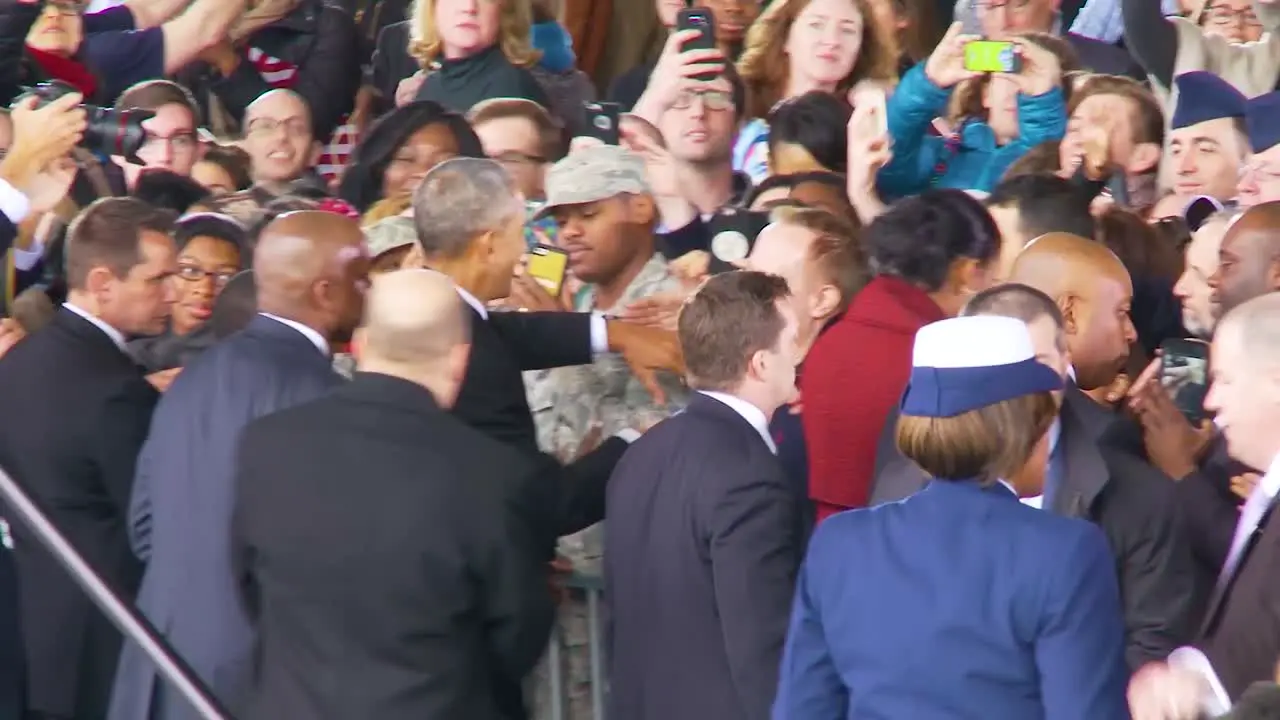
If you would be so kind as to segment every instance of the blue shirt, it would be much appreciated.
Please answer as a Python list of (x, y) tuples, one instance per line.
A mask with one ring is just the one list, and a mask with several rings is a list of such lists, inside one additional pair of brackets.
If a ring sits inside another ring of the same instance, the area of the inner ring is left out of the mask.
[(100, 83), (98, 100), (103, 104), (112, 104), (128, 87), (145, 80), (163, 78), (165, 74), (165, 47), (164, 32), (160, 26), (136, 31), (132, 13), (124, 6), (84, 15), (84, 38), (78, 53), (79, 58), (96, 74)]

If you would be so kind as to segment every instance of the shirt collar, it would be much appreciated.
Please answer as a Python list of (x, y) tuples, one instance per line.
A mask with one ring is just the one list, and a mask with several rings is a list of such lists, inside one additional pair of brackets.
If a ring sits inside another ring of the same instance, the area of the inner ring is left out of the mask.
[(473, 295), (462, 287), (455, 284), (455, 288), (460, 297), (472, 308), (479, 314), (481, 318), (487, 321), (489, 316), (487, 308)]
[(1263, 477), (1259, 480), (1258, 485), (1267, 495), (1270, 498), (1274, 499), (1280, 492), (1280, 454), (1272, 462)]
[(321, 353), (327, 357), (331, 355), (331, 349), (327, 340), (318, 332), (314, 329), (301, 323), (265, 312), (260, 312), (259, 314), (285, 325), (297, 331), (303, 335), (314, 344)]
[(726, 405), (733, 410), (749, 423), (757, 431), (772, 453), (777, 454), (777, 446), (770, 435), (768, 427), (768, 421), (763, 411), (754, 405), (740, 398), (725, 393), (710, 391), (699, 391), (706, 395)]
[(94, 325), (107, 335), (118, 348), (122, 351), (126, 350), (125, 339), (122, 333), (104, 321), (81, 308), (66, 301), (62, 306)]

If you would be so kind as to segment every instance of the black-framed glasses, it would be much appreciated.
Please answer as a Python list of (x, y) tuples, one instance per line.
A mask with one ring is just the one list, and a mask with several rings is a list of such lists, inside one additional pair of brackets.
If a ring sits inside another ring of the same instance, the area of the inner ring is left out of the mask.
[(718, 111), (730, 109), (733, 105), (733, 98), (731, 93), (720, 90), (686, 88), (677, 95), (672, 107), (676, 109), (687, 109), (691, 107), (695, 98), (700, 98), (707, 109)]
[(52, 0), (46, 3), (45, 10), (51, 10), (57, 14), (67, 17), (78, 17), (82, 15), (86, 9), (88, 3), (77, 0)]
[(311, 126), (305, 119), (295, 117), (283, 121), (272, 118), (256, 118), (247, 125), (247, 133), (251, 135), (269, 135), (283, 129), (287, 135), (293, 136), (298, 135), (305, 135), (311, 133)]
[(212, 271), (193, 265), (180, 265), (176, 276), (187, 282), (197, 282), (209, 278), (213, 278), (214, 286), (221, 289), (240, 271), (227, 269)]
[(175, 153), (190, 153), (195, 151), (199, 145), (196, 133), (191, 131), (176, 133), (169, 136), (164, 136), (148, 133), (145, 141), (140, 150), (144, 152), (154, 151), (163, 146), (167, 146), (169, 150)]
[(487, 156), (491, 159), (503, 165), (540, 165), (547, 163), (547, 158), (542, 156), (529, 154), (517, 151), (509, 151)]

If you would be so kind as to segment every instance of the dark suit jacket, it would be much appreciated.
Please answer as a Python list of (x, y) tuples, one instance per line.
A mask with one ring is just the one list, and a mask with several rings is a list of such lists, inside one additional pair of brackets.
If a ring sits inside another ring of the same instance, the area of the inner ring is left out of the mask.
[(415, 720), (425, 718), (483, 720), (524, 716), (519, 684), (544, 652), (554, 615), (545, 562), (539, 547), (538, 523), (527, 495), (547, 479), (539, 476), (543, 465), (449, 416), (423, 387), (388, 375), (357, 373), (352, 382), (321, 399), (256, 420), (244, 431), (237, 467), (231, 555), (245, 605), (258, 628), (258, 674), (244, 719), (340, 717)]
[(1097, 40), (1072, 33), (1065, 33), (1064, 37), (1075, 51), (1082, 67), (1090, 72), (1127, 76), (1141, 82), (1146, 81), (1146, 74), (1136, 60), (1124, 49)]
[[(130, 540), (137, 555), (148, 562), (136, 605), (233, 714), (237, 714), (249, 681), (253, 631), (241, 608), (229, 568), (229, 527), (233, 497), (234, 458), (241, 432), (248, 423), (261, 416), (317, 398), (342, 381), (332, 370), (332, 360), (298, 330), (259, 314), (242, 331), (213, 346), (185, 368), (165, 394), (156, 411), (150, 434), (140, 455), (130, 511)], [(123, 651), (111, 704), (111, 720), (137, 720), (155, 712), (167, 720), (196, 719), (193, 708), (162, 684), (151, 662), (131, 643)], [(159, 685), (159, 703), (152, 701)]]
[(779, 463), (756, 429), (733, 409), (708, 395), (694, 394), (686, 411), (661, 423), (634, 444), (616, 470), (608, 491), (609, 520), (605, 525), (605, 582), (609, 613), (605, 635), (611, 682), (608, 717), (618, 720), (699, 720), (768, 718), (777, 683), (778, 667), (803, 540), (797, 498)]
[[(1065, 474), (1051, 509), (1057, 514), (1087, 519), (1103, 528), (1113, 552), (1125, 606), (1126, 658), (1132, 670), (1150, 661), (1162, 660), (1193, 636), (1196, 576), (1190, 548), (1178, 515), (1173, 483), (1157, 470), (1128, 453), (1115, 447), (1105, 439), (1110, 419), (1107, 412), (1072, 385), (1066, 390), (1060, 418)], [(892, 444), (892, 426), (898, 415), (893, 413), (881, 439), (881, 469), (873, 496), (879, 503), (900, 499), (916, 491), (926, 482), (922, 472), (899, 454)]]
[[(144, 440), (158, 395), (129, 357), (100, 328), (63, 307), (48, 326), (21, 343), (0, 360), (0, 395), (10, 412), (0, 415), (0, 461), (83, 557), (124, 600), (133, 601), (142, 569), (127, 545), (126, 522), (137, 454)], [(122, 637), (25, 527), (15, 523), (13, 529), (28, 672), (29, 709), (70, 718), (98, 718), (105, 711)]]
[(1272, 679), (1275, 674), (1276, 657), (1280, 655), (1280, 615), (1275, 611), (1280, 605), (1280, 573), (1275, 572), (1280, 560), (1280, 520), (1276, 519), (1275, 500), (1252, 536), (1230, 582), (1212, 597), (1196, 645), (1204, 652), (1232, 700), (1237, 701), (1251, 682)]
[[(531, 454), (538, 454), (536, 432), (522, 377), (521, 371), (587, 364), (592, 362), (590, 316), (584, 313), (533, 313), (491, 312), (487, 321), (469, 308), (472, 321), (472, 347), (466, 375), (452, 412), (458, 418), (491, 437)], [(548, 553), (555, 537), (576, 532), (604, 519), (605, 490), (609, 476), (628, 444), (623, 439), (609, 438), (594, 451), (565, 467), (558, 482), (546, 483), (547, 497), (542, 500), (554, 508), (548, 527)]]

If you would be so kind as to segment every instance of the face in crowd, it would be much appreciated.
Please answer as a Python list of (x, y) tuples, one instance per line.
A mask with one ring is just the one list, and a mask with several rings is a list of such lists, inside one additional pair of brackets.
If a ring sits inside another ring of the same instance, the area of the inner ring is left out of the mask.
[(1275, 364), (1259, 357), (1257, 350), (1250, 348), (1241, 323), (1228, 321), (1213, 337), (1210, 359), (1211, 384), (1204, 401), (1205, 409), (1214, 413), (1215, 423), (1225, 436), (1230, 457), (1253, 467), (1267, 467), (1275, 457), (1273, 436), (1277, 421), (1276, 408), (1280, 406)]
[(471, 56), (492, 46), (498, 41), (504, 4), (511, 0), (436, 0), (434, 15), (435, 25), (446, 58), (461, 58)]
[(1184, 270), (1172, 290), (1180, 302), (1184, 327), (1196, 337), (1207, 338), (1211, 336), (1219, 313), (1209, 281), (1217, 271), (1220, 246), (1228, 225), (1225, 220), (1212, 220), (1203, 224), (1194, 234), (1186, 249)]
[(548, 162), (538, 127), (529, 119), (517, 115), (486, 120), (473, 126), (487, 157), (500, 163), (512, 177), (523, 196), (530, 200), (541, 200), (545, 195), (544, 180)]
[(1246, 160), (1241, 171), (1237, 188), (1239, 204), (1244, 207), (1251, 207), (1262, 203), (1280, 200), (1280, 145), (1276, 145), (1260, 153), (1255, 153)]
[(217, 237), (202, 234), (190, 239), (178, 254), (176, 275), (174, 280), (176, 287), (176, 301), (172, 309), (172, 329), (177, 334), (186, 334), (204, 324), (211, 317), (214, 302), (229, 280), (241, 269), (241, 253), (233, 242)]
[(304, 101), (294, 93), (285, 91), (274, 91), (265, 94), (251, 105), (246, 112), (244, 149), (250, 154), (254, 182), (285, 183), (298, 179), (318, 158), (319, 150), (314, 137), (309, 109)]
[(744, 40), (746, 32), (759, 14), (759, 0), (706, 0), (705, 5), (711, 10), (718, 42), (723, 45), (740, 43)]
[(121, 163), (127, 180), (132, 187), (138, 176), (147, 169), (162, 169), (184, 176), (190, 176), (200, 156), (200, 149), (195, 118), (188, 107), (180, 104), (170, 103), (157, 108), (153, 117), (143, 121), (142, 126), (147, 132), (146, 140), (137, 153), (137, 157), (145, 163), (141, 167), (127, 162)]
[(811, 0), (797, 16), (788, 33), (785, 49), (792, 78), (813, 87), (832, 87), (850, 75), (858, 59), (862, 46), (866, 24), (873, 20), (864, 17), (854, 0)]
[(83, 12), (87, 3), (82, 0), (51, 0), (45, 3), (42, 13), (30, 29), (26, 39), (26, 45), (32, 48), (63, 57), (70, 57), (76, 53), (83, 40)]
[(984, 36), (991, 38), (1003, 38), (1020, 33), (1033, 32), (1045, 32), (1052, 26), (1054, 18), (1059, 8), (1060, 0), (978, 0), (976, 4)]
[(656, 219), (656, 209), (651, 198), (640, 195), (620, 195), (586, 204), (557, 207), (554, 214), (559, 228), (559, 246), (568, 253), (568, 269), (577, 278), (586, 283), (601, 283), (614, 279), (635, 260), (638, 241), (642, 241), (644, 235), (650, 233)]
[(177, 269), (174, 242), (166, 233), (145, 230), (140, 233), (139, 248), (140, 262), (129, 270), (123, 277), (116, 277), (105, 267), (92, 270), (85, 284), (88, 292), (96, 298), (99, 316), (126, 335), (158, 335), (164, 331), (177, 295), (173, 277)]
[(1121, 167), (1132, 176), (1151, 171), (1160, 160), (1161, 148), (1155, 143), (1138, 143), (1140, 121), (1140, 109), (1133, 98), (1117, 93), (1093, 92), (1076, 103), (1068, 120), (1067, 128), (1059, 147), (1059, 162), (1064, 171), (1074, 172), (1090, 142), (1105, 142), (1109, 155), (1108, 161)]
[(1236, 219), (1225, 232), (1218, 251), (1218, 268), (1209, 278), (1212, 300), (1220, 317), (1240, 305), (1256, 297), (1280, 289), (1280, 259), (1277, 255), (1277, 243), (1273, 224), (1278, 206), (1269, 204), (1256, 208)]
[(808, 228), (784, 222), (769, 224), (758, 236), (749, 255), (742, 265), (744, 269), (777, 275), (787, 281), (791, 294), (785, 301), (796, 321), (797, 352), (803, 353), (808, 349), (803, 346), (815, 336), (823, 323), (833, 314), (841, 302), (840, 291), (826, 279), (811, 253), (817, 234)]
[(1206, 35), (1212, 35), (1221, 37), (1232, 43), (1256, 42), (1262, 36), (1263, 28), (1254, 11), (1250, 0), (1210, 0), (1205, 6), (1200, 17), (1200, 24)]
[(662, 114), (659, 128), (671, 154), (678, 160), (696, 165), (716, 165), (730, 161), (737, 125), (733, 100), (733, 87), (725, 77), (718, 77), (712, 81), (689, 83), (682, 91), (672, 107)]
[(1224, 202), (1235, 198), (1240, 177), (1240, 169), (1247, 152), (1247, 141), (1236, 120), (1229, 118), (1220, 118), (1172, 130), (1169, 136), (1169, 160), (1174, 178), (1174, 192), (1186, 202), (1199, 195), (1206, 195)]
[(524, 236), (525, 212), (523, 202), (515, 195), (500, 201), (509, 203), (513, 211), (497, 228), (481, 237), (479, 241), (471, 244), (469, 252), (483, 258), (483, 264), (486, 270), (482, 279), (482, 300), (505, 298), (511, 296), (511, 286), (517, 265), (521, 262), (528, 248)]
[(393, 154), (383, 174), (382, 197), (387, 198), (406, 197), (411, 195), (427, 172), (441, 163), (458, 156), (460, 152), (458, 142), (450, 128), (444, 123), (431, 123), (416, 130)]

